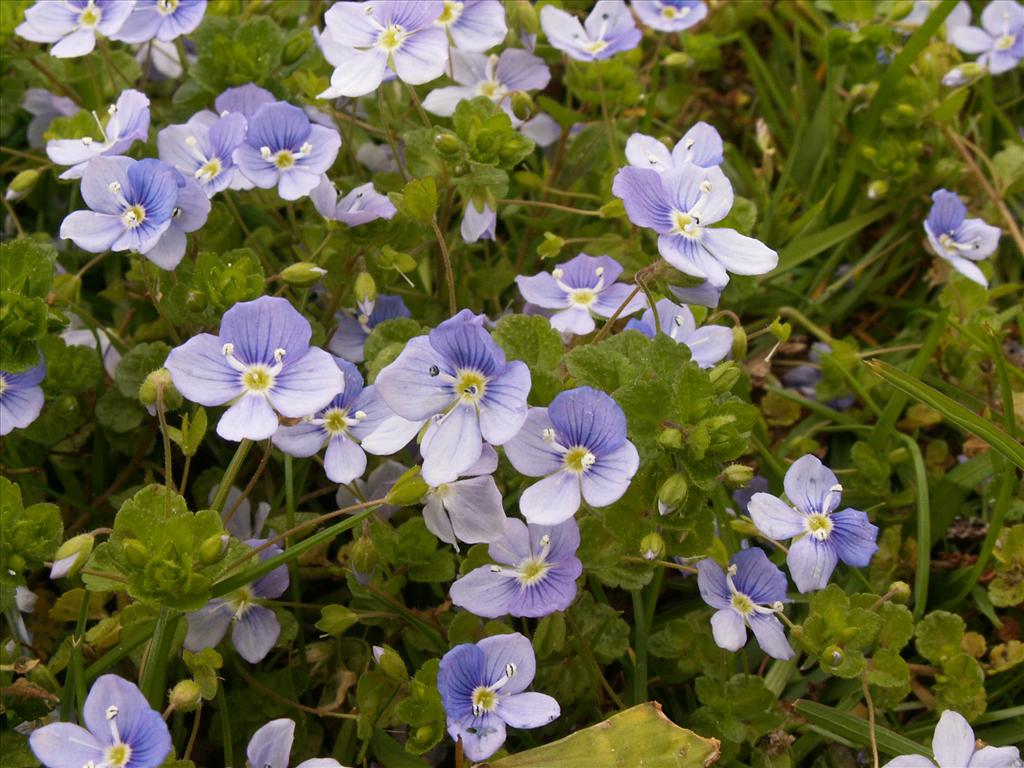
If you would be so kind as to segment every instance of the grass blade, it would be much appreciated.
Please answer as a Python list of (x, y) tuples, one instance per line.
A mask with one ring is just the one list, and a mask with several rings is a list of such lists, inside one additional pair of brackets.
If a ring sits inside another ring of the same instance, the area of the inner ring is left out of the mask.
[[(828, 733), (866, 747), (870, 746), (870, 729), (868, 721), (822, 704), (801, 699), (795, 703), (794, 708), (798, 714)], [(877, 724), (875, 730), (878, 747), (880, 751), (893, 756), (917, 754), (927, 756), (932, 754), (922, 745)]]

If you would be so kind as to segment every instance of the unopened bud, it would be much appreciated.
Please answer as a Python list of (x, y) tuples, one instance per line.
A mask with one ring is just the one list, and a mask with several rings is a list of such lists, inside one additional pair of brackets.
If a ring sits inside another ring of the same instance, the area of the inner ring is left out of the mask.
[(771, 324), (769, 328), (770, 333), (780, 342), (785, 343), (789, 339), (792, 332), (792, 327), (790, 323), (781, 322), (781, 318), (777, 317)]
[(395, 483), (386, 496), (386, 502), (391, 505), (404, 506), (419, 502), (428, 491), (428, 486), (421, 476), (419, 467), (415, 466), (404, 473)]
[(904, 604), (908, 602), (911, 595), (911, 589), (910, 585), (903, 581), (895, 581), (890, 586), (888, 592), (892, 595), (891, 599), (893, 603)]
[(832, 668), (837, 668), (841, 666), (845, 659), (845, 653), (842, 648), (836, 645), (831, 645), (825, 649), (822, 658), (823, 662)]
[(658, 532), (652, 532), (643, 537), (640, 543), (640, 552), (643, 559), (653, 562), (661, 559), (665, 555), (666, 547), (663, 537)]
[(663, 515), (674, 510), (684, 503), (688, 494), (689, 486), (686, 477), (680, 474), (676, 474), (668, 478), (662, 485), (658, 492), (658, 496), (659, 512)]
[(726, 361), (715, 366), (709, 373), (709, 378), (714, 388), (717, 393), (722, 393), (730, 391), (740, 378), (743, 373), (736, 363), (732, 361)]
[(773, 144), (773, 140), (767, 123), (759, 117), (755, 125), (755, 129), (756, 143), (763, 155), (769, 155), (774, 154), (775, 150)]
[(174, 410), (182, 404), (182, 396), (175, 387), (169, 370), (165, 368), (160, 368), (149, 373), (140, 387), (139, 398), (143, 405), (148, 407), (156, 405), (158, 395), (162, 390), (162, 402), (166, 411)]
[(456, 134), (449, 132), (438, 132), (434, 137), (434, 144), (439, 153), (443, 156), (452, 157), (458, 154), (462, 148), (462, 143)]
[(145, 568), (149, 561), (150, 557), (148, 550), (142, 542), (137, 539), (131, 538), (121, 541), (121, 547), (128, 562), (135, 568)]
[(94, 545), (94, 536), (88, 533), (84, 533), (73, 537), (64, 542), (57, 550), (53, 558), (54, 562), (51, 571), (50, 578), (54, 579), (73, 576), (82, 568), (92, 552)]
[(323, 276), (327, 274), (327, 270), (310, 262), (297, 262), (286, 267), (280, 274), (282, 280), (287, 284), (302, 287), (311, 286), (318, 282)]
[(38, 181), (40, 175), (37, 169), (27, 169), (17, 174), (8, 186), (5, 195), (5, 199), (10, 202), (18, 200), (30, 193)]
[(510, 26), (518, 27), (528, 34), (536, 34), (539, 30), (539, 21), (537, 12), (530, 0), (515, 0), (515, 2), (508, 6)]
[(374, 279), (370, 273), (363, 271), (358, 274), (355, 281), (354, 290), (354, 294), (357, 304), (361, 307), (365, 305), (372, 306), (376, 301), (378, 294), (376, 284)]
[(867, 190), (867, 194), (868, 198), (874, 200), (884, 198), (887, 194), (889, 190), (889, 183), (884, 180), (875, 180), (870, 183)]
[(752, 468), (748, 466), (740, 464), (731, 464), (724, 469), (721, 476), (724, 482), (734, 488), (739, 488), (744, 486), (750, 482), (753, 476), (754, 472)]
[(377, 663), (388, 678), (396, 682), (406, 683), (408, 679), (408, 671), (404, 661), (396, 651), (387, 646), (373, 646), (373, 653)]
[(354, 540), (351, 551), (351, 559), (354, 570), (358, 573), (363, 574), (369, 574), (373, 572), (378, 558), (376, 547), (370, 538), (365, 536)]
[(732, 358), (736, 360), (744, 360), (747, 354), (747, 335), (745, 329), (740, 325), (734, 325), (733, 330)]
[(660, 446), (664, 448), (675, 449), (681, 448), (683, 441), (683, 436), (681, 430), (674, 428), (667, 428), (660, 431), (657, 437), (657, 441)]
[(172, 710), (183, 712), (191, 712), (198, 708), (201, 702), (202, 698), (200, 686), (194, 680), (189, 679), (178, 682), (172, 689), (169, 696), (169, 703)]
[(533, 101), (529, 94), (523, 91), (516, 91), (511, 94), (510, 102), (513, 113), (519, 120), (526, 121), (535, 113), (535, 106)]
[(229, 535), (225, 533), (213, 535), (201, 543), (199, 549), (199, 560), (204, 565), (212, 565), (220, 561), (227, 552), (230, 539)]

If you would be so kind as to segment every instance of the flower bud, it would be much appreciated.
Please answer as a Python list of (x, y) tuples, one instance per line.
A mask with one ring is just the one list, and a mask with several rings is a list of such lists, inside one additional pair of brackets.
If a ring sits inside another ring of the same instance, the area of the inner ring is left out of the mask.
[(327, 270), (310, 262), (297, 262), (286, 267), (280, 274), (282, 280), (287, 284), (302, 287), (313, 285), (319, 281), (323, 276), (327, 274)]
[(889, 183), (884, 180), (875, 180), (870, 183), (868, 187), (867, 194), (868, 198), (873, 200), (884, 198), (887, 194), (889, 190)]
[(135, 568), (145, 568), (149, 561), (150, 557), (148, 550), (142, 542), (137, 539), (131, 538), (126, 538), (121, 543), (121, 547), (128, 562)]
[(17, 553), (13, 553), (8, 558), (4, 566), (10, 573), (21, 574), (27, 566), (27, 564), (23, 556)]
[(533, 101), (529, 94), (523, 91), (516, 91), (511, 94), (510, 102), (513, 113), (519, 120), (526, 121), (535, 113), (535, 106)]
[(375, 302), (378, 296), (376, 284), (371, 274), (364, 271), (358, 274), (355, 281), (354, 290), (354, 295), (357, 303), (360, 307), (367, 306), (372, 306)]
[(399, 654), (391, 648), (387, 646), (374, 646), (373, 651), (374, 657), (381, 669), (388, 678), (394, 681), (403, 683), (407, 681), (409, 676), (405, 663)]
[(395, 483), (386, 496), (386, 502), (391, 505), (402, 506), (418, 503), (428, 491), (428, 486), (421, 476), (419, 466), (415, 466), (404, 473)]
[(842, 648), (836, 645), (831, 645), (825, 649), (822, 655), (823, 662), (834, 669), (840, 667), (845, 660), (845, 653)]
[(84, 533), (73, 537), (64, 542), (57, 550), (53, 558), (54, 562), (49, 578), (54, 579), (73, 576), (82, 568), (92, 552), (94, 544), (94, 536), (88, 533)]
[(351, 550), (351, 559), (352, 565), (355, 571), (362, 574), (368, 574), (372, 573), (375, 567), (378, 557), (376, 548), (372, 540), (368, 537), (364, 536), (354, 541)]
[(212, 565), (220, 561), (227, 552), (230, 539), (229, 535), (225, 533), (212, 535), (199, 545), (199, 560), (204, 565)]
[(742, 372), (735, 362), (731, 361), (726, 361), (715, 366), (709, 373), (710, 380), (714, 388), (717, 393), (723, 393), (731, 390), (741, 376)]
[(565, 243), (564, 239), (550, 232), (545, 232), (543, 236), (545, 241), (539, 245), (537, 249), (539, 255), (544, 259), (553, 258), (559, 254)]
[(439, 153), (444, 157), (453, 157), (457, 155), (462, 148), (462, 142), (455, 133), (445, 131), (441, 131), (434, 135), (434, 144)]
[(665, 555), (666, 547), (663, 537), (658, 532), (652, 532), (643, 537), (640, 543), (640, 552), (643, 559), (653, 562), (660, 559)]
[(903, 581), (894, 581), (889, 587), (888, 592), (892, 594), (892, 602), (900, 604), (907, 604), (911, 595), (911, 589), (910, 585)]
[(662, 448), (677, 449), (681, 448), (683, 441), (682, 433), (679, 429), (673, 428), (665, 428), (658, 433), (657, 441)]
[(509, 22), (509, 27), (518, 27), (528, 34), (535, 34), (540, 30), (538, 14), (530, 0), (515, 0), (512, 4), (508, 6)]
[(359, 621), (356, 613), (347, 607), (339, 604), (332, 604), (321, 607), (321, 619), (315, 624), (316, 628), (330, 636), (340, 636), (350, 627)]
[(658, 501), (660, 514), (665, 515), (679, 507), (685, 500), (688, 494), (688, 482), (685, 476), (677, 474), (668, 478), (662, 485), (658, 492)]
[(792, 327), (790, 323), (782, 322), (780, 317), (778, 317), (770, 324), (769, 329), (770, 333), (779, 341), (783, 343), (788, 341), (792, 332)]
[(172, 688), (169, 697), (169, 703), (172, 710), (184, 712), (190, 712), (197, 709), (202, 699), (200, 686), (193, 680), (187, 679), (179, 682)]
[(19, 200), (31, 192), (38, 181), (40, 175), (37, 169), (27, 169), (17, 174), (8, 186), (5, 195), (5, 199), (10, 202)]
[(724, 482), (734, 489), (743, 487), (750, 482), (753, 476), (754, 472), (752, 468), (748, 466), (740, 464), (731, 464), (726, 467), (721, 476)]
[(160, 368), (149, 373), (140, 387), (139, 394), (140, 401), (145, 407), (155, 406), (159, 392), (163, 391), (163, 401), (164, 409), (168, 411), (177, 409), (182, 403), (182, 396), (175, 387), (169, 370), (165, 368)]
[(747, 354), (747, 335), (745, 330), (742, 326), (737, 324), (732, 328), (733, 338), (733, 343), (731, 353), (734, 360), (744, 360)]

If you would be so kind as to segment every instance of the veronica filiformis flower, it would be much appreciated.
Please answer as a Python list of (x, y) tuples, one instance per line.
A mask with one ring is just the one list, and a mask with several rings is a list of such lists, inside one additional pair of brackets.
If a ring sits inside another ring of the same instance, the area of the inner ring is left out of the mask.
[(423, 105), (427, 111), (440, 116), (450, 117), (461, 100), (484, 96), (502, 106), (512, 119), (514, 125), (522, 124), (511, 113), (509, 101), (512, 92), (540, 90), (546, 87), (550, 79), (550, 70), (543, 60), (526, 51), (519, 49), (506, 49), (499, 55), (457, 51), (452, 54), (452, 79), (458, 84), (434, 89), (424, 100)]
[(168, 126), (160, 131), (157, 138), (160, 159), (172, 165), (185, 175), (192, 178), (209, 197), (231, 186), (237, 175), (233, 157), (234, 150), (245, 140), (247, 121), (241, 113), (228, 113), (219, 117), (204, 112), (193, 117), (185, 124)]
[(937, 255), (949, 263), (957, 271), (979, 284), (987, 287), (988, 281), (984, 274), (973, 262), (985, 259), (995, 251), (1001, 233), (999, 229), (978, 218), (966, 219), (966, 208), (955, 193), (941, 189), (932, 194), (933, 204), (924, 225), (928, 240)]
[(162, 42), (169, 42), (194, 31), (202, 20), (206, 10), (207, 0), (135, 0), (134, 8), (118, 31), (111, 36), (112, 39), (129, 43), (142, 43), (155, 39)]
[[(291, 751), (294, 739), (295, 722), (287, 718), (280, 718), (268, 722), (254, 733), (247, 746), (246, 754), (250, 768), (289, 768)], [(343, 768), (334, 758), (312, 758), (298, 764), (295, 768)]]
[(7, 435), (15, 429), (22, 429), (28, 426), (38, 418), (44, 403), (44, 394), (40, 385), (46, 373), (46, 364), (41, 360), (37, 365), (21, 373), (12, 373), (0, 370), (0, 436)]
[(446, 31), (455, 47), (460, 51), (483, 52), (504, 41), (508, 31), (504, 5), (500, 0), (443, 0), (443, 10), (433, 23)]
[(900, 756), (886, 763), (882, 768), (960, 768), (1019, 768), (1023, 765), (1018, 746), (993, 747), (979, 743), (971, 726), (963, 716), (952, 710), (944, 710), (934, 731), (931, 746), (934, 761), (920, 755)]
[[(661, 332), (690, 349), (692, 359), (702, 368), (710, 368), (725, 358), (731, 351), (733, 340), (733, 333), (731, 329), (717, 325), (708, 325), (698, 328), (691, 310), (685, 305), (678, 305), (667, 299), (662, 299), (656, 302), (657, 315)], [(626, 329), (636, 330), (651, 338), (656, 335), (655, 312), (649, 307), (640, 318), (631, 320), (626, 324)]]
[(134, 7), (134, 0), (39, 0), (33, 6), (25, 10), (25, 21), (17, 26), (14, 31), (18, 36), (34, 42), (55, 43), (50, 50), (51, 55), (58, 58), (70, 58), (84, 56), (95, 49), (97, 34), (111, 38), (123, 25)]
[(381, 323), (392, 319), (409, 317), (411, 313), (400, 296), (380, 294), (374, 300), (360, 303), (356, 309), (339, 311), (336, 315), (337, 329), (328, 343), (328, 349), (334, 354), (355, 363), (364, 362), (364, 346), (367, 338), (374, 327)]
[(675, 145), (671, 152), (665, 144), (651, 136), (634, 132), (627, 141), (625, 153), (628, 162), (632, 167), (652, 169), (661, 172), (671, 168), (682, 167), (690, 163), (707, 169), (719, 165), (723, 162), (724, 144), (717, 130), (706, 122), (700, 121), (693, 125)]
[(129, 89), (122, 92), (115, 103), (107, 109), (109, 118), (105, 124), (93, 113), (101, 137), (99, 141), (88, 136), (77, 139), (54, 139), (47, 142), (46, 149), (48, 157), (57, 165), (72, 166), (58, 176), (62, 179), (72, 179), (81, 178), (89, 161), (102, 155), (116, 156), (125, 154), (135, 141), (147, 139), (150, 121), (149, 99), (138, 91)]
[(30, 147), (37, 148), (42, 147), (46, 144), (44, 134), (54, 118), (64, 116), (72, 116), (79, 111), (78, 105), (70, 98), (58, 96), (43, 88), (30, 88), (25, 91), (25, 96), (21, 107), (34, 116), (27, 127), (27, 136)]
[(501, 494), (492, 476), (498, 465), (498, 457), (494, 447), (484, 444), (480, 459), (472, 466), (463, 472), (461, 479), (431, 487), (423, 500), (423, 518), (427, 529), (442, 541), (454, 545), (458, 552), (458, 541), (472, 544), (492, 542), (502, 536), (506, 520)]
[(636, 26), (628, 7), (620, 0), (598, 0), (583, 23), (575, 16), (552, 5), (546, 5), (541, 9), (540, 18), (542, 28), (552, 46), (574, 59), (582, 61), (595, 61), (609, 58), (615, 54), (635, 48), (642, 38), (642, 33)]
[(631, 7), (643, 24), (662, 32), (679, 32), (690, 28), (706, 18), (708, 10), (705, 0), (632, 0)]
[(1014, 0), (993, 0), (982, 10), (981, 27), (965, 25), (952, 28), (949, 34), (950, 41), (963, 52), (980, 55), (976, 63), (987, 68), (991, 74), (1001, 74), (1017, 68), (1024, 57), (1024, 6)]
[(332, 182), (324, 176), (320, 184), (309, 195), (316, 209), (325, 219), (339, 221), (351, 228), (380, 219), (391, 220), (398, 211), (388, 197), (377, 192), (372, 182), (357, 186), (339, 198), (338, 190)]

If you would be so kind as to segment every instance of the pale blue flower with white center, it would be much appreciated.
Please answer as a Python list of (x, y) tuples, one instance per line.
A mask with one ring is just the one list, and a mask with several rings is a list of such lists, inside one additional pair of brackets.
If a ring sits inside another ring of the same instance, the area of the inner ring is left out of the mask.
[(546, 5), (541, 9), (540, 18), (542, 28), (551, 45), (574, 59), (582, 61), (594, 61), (606, 59), (618, 53), (634, 49), (639, 43), (643, 35), (636, 26), (628, 7), (622, 0), (598, 0), (583, 23), (575, 16), (554, 6)]
[(1000, 747), (988, 746), (978, 746), (973, 729), (963, 716), (952, 710), (944, 710), (935, 729), (931, 746), (934, 762), (921, 755), (909, 755), (898, 757), (885, 764), (883, 768), (945, 768), (1022, 768), (1024, 764), (1021, 760), (1019, 749), (1013, 746)]
[(0, 370), (0, 436), (7, 435), (15, 429), (22, 429), (28, 426), (38, 418), (44, 403), (44, 395), (40, 384), (46, 375), (46, 364), (41, 359), (38, 364), (21, 373), (12, 373)]
[[(248, 763), (253, 768), (290, 768), (290, 754), (294, 739), (295, 722), (287, 717), (270, 721), (255, 732), (249, 741), (246, 752)], [(334, 758), (312, 758), (299, 764), (294, 768), (344, 768)]]
[(341, 310), (336, 315), (337, 329), (328, 342), (328, 348), (333, 354), (355, 363), (361, 363), (365, 361), (364, 348), (366, 339), (374, 328), (381, 323), (393, 319), (410, 317), (410, 311), (400, 296), (380, 294), (374, 300), (360, 303), (358, 308)]
[(631, 7), (644, 25), (662, 32), (678, 32), (686, 30), (694, 26), (706, 18), (708, 10), (707, 3), (702, 0), (632, 0)]
[(761, 549), (752, 548), (739, 551), (731, 558), (729, 568), (725, 571), (713, 560), (707, 558), (697, 563), (699, 591), (706, 604), (717, 609), (711, 620), (714, 639), (718, 646), (729, 651), (737, 651), (745, 646), (747, 626), (752, 630), (761, 648), (771, 657), (784, 660), (793, 657), (794, 651), (786, 639), (784, 629), (776, 614), (782, 611), (782, 604), (786, 599), (786, 579), (781, 570), (772, 563)]
[(628, 166), (619, 170), (613, 183), (613, 193), (622, 200), (629, 218), (636, 225), (654, 230), (658, 235), (658, 248), (661, 255), (671, 266), (687, 274), (704, 279), (716, 288), (724, 287), (729, 281), (729, 272), (742, 275), (759, 275), (772, 271), (778, 265), (778, 254), (756, 239), (742, 235), (734, 230), (708, 226), (725, 218), (733, 204), (733, 193), (731, 184), (719, 167), (704, 168), (691, 164), (659, 171)]
[(639, 456), (635, 447), (627, 438), (627, 422), (621, 407), (607, 394), (589, 387), (581, 387), (559, 393), (547, 408), (531, 408), (522, 429), (505, 447), (505, 453), (515, 469), (526, 476), (544, 478), (523, 491), (519, 503), (520, 511), (530, 524), (555, 525), (573, 517), (584, 499), (591, 507), (605, 507), (617, 501), (626, 491), (639, 466)]
[(507, 518), (504, 511), (501, 494), (492, 476), (498, 465), (498, 457), (494, 447), (484, 444), (479, 461), (461, 474), (461, 479), (431, 487), (424, 498), (423, 517), (426, 528), (439, 539), (454, 546), (459, 551), (458, 542), (473, 543), (490, 543), (502, 536)]
[(377, 192), (372, 182), (357, 186), (339, 198), (339, 194), (335, 185), (325, 175), (319, 185), (309, 195), (316, 209), (325, 219), (342, 222), (349, 227), (356, 227), (379, 219), (390, 220), (396, 215), (397, 209), (387, 196)]
[(96, 679), (85, 701), (82, 717), (85, 727), (66, 722), (52, 723), (33, 731), (29, 737), (29, 745), (38, 760), (47, 768), (65, 768), (83, 766), (98, 768), (154, 768), (161, 765), (172, 749), (170, 732), (161, 715), (152, 709), (136, 685), (114, 674), (105, 674)]
[(189, 400), (208, 407), (231, 404), (217, 424), (217, 433), (226, 440), (264, 440), (278, 430), (278, 414), (290, 418), (302, 418), (323, 409), (343, 387), (343, 377), (333, 358), (325, 350), (309, 347), (312, 332), (309, 322), (284, 298), (264, 296), (255, 300), (237, 304), (224, 314), (218, 336), (206, 333), (195, 336), (170, 352), (166, 364), (176, 388)]
[(21, 107), (34, 116), (27, 127), (27, 138), (31, 147), (38, 148), (45, 146), (44, 134), (54, 118), (64, 116), (72, 116), (79, 111), (78, 105), (70, 98), (58, 96), (43, 88), (28, 88)]
[(97, 34), (111, 38), (122, 26), (134, 8), (134, 0), (38, 0), (33, 6), (25, 10), (25, 21), (17, 26), (14, 31), (18, 36), (34, 42), (55, 43), (50, 50), (51, 55), (58, 58), (72, 58), (86, 55), (95, 49)]
[(102, 139), (98, 140), (88, 136), (77, 139), (54, 139), (47, 142), (46, 149), (48, 157), (57, 165), (71, 166), (58, 177), (62, 179), (72, 179), (81, 178), (89, 161), (100, 156), (115, 156), (124, 155), (136, 140), (146, 141), (148, 135), (150, 120), (149, 99), (139, 91), (128, 89), (121, 93), (116, 103), (107, 109), (109, 117), (105, 125), (94, 111), (93, 115)]
[(550, 70), (542, 59), (520, 49), (507, 49), (499, 55), (488, 55), (480, 53), (453, 52), (451, 78), (458, 84), (434, 89), (424, 100), (423, 105), (426, 110), (439, 116), (450, 117), (462, 100), (483, 96), (502, 106), (512, 119), (514, 125), (521, 124), (511, 113), (510, 97), (513, 92), (542, 90), (550, 82)]
[(972, 54), (981, 54), (976, 62), (994, 75), (1005, 73), (1017, 68), (1024, 57), (1024, 6), (1014, 0), (992, 0), (982, 12), (981, 27), (965, 25), (950, 29), (949, 40), (961, 51)]
[(877, 550), (878, 528), (869, 522), (865, 512), (848, 508), (837, 512), (843, 489), (833, 472), (822, 464), (814, 455), (808, 454), (795, 461), (785, 474), (784, 485), (789, 504), (768, 493), (754, 493), (747, 508), (754, 524), (764, 535), (777, 540), (792, 539), (787, 558), (790, 574), (801, 593), (824, 589), (839, 560), (853, 567), (866, 567)]
[(204, 112), (194, 116), (185, 124), (168, 126), (158, 133), (157, 142), (160, 159), (172, 165), (185, 175), (194, 179), (209, 198), (232, 185), (237, 178), (233, 155), (234, 151), (245, 139), (247, 124), (246, 118), (241, 113), (229, 113), (219, 117)]
[(445, 29), (436, 23), (444, 10), (444, 3), (439, 0), (420, 0), (413, 2), (398, 0), (363, 0), (359, 2), (337, 2), (325, 13), (325, 29), (320, 41), (325, 57), (335, 68), (329, 88), (320, 94), (319, 98), (357, 97), (371, 93), (379, 87), (389, 67), (403, 82), (413, 85), (423, 84), (442, 76), (448, 64), (448, 42)]
[(508, 32), (504, 4), (498, 0), (443, 0), (443, 10), (433, 23), (446, 31), (455, 47), (460, 51), (479, 52), (486, 51), (504, 40)]
[(454, 740), (462, 740), (465, 757), (474, 762), (485, 760), (496, 752), (506, 740), (506, 726), (517, 728), (534, 728), (546, 725), (559, 717), (560, 707), (555, 699), (545, 694), (525, 691), (536, 674), (536, 658), (530, 641), (519, 632), (488, 637), (475, 644), (461, 644), (448, 651), (441, 659), (438, 675), (438, 687), (447, 718), (448, 732)]
[(929, 241), (936, 254), (949, 263), (959, 272), (975, 282), (987, 287), (989, 281), (974, 262), (985, 259), (995, 251), (1001, 233), (999, 229), (977, 218), (966, 219), (966, 208), (955, 193), (941, 189), (932, 194), (933, 205), (924, 224), (925, 231)]
[(309, 194), (321, 183), (322, 176), (333, 164), (341, 144), (341, 138), (338, 132), (320, 125), (312, 124), (303, 110), (285, 102), (275, 102), (262, 105), (249, 121), (245, 141), (233, 151), (233, 160), (243, 174), (257, 187), (267, 189), (277, 187), (279, 195), (286, 200), (296, 200)]
[[(723, 326), (709, 325), (698, 328), (691, 310), (687, 306), (676, 304), (667, 299), (656, 301), (657, 315), (659, 320), (661, 333), (668, 335), (672, 340), (689, 347), (693, 361), (703, 368), (710, 368), (724, 359), (731, 351), (733, 340), (733, 331)], [(626, 324), (626, 329), (636, 330), (651, 338), (657, 334), (654, 321), (655, 313), (649, 307), (639, 320), (633, 319)]]
[(638, 133), (633, 133), (627, 141), (625, 152), (627, 160), (631, 166), (639, 168), (648, 168), (661, 172), (671, 168), (682, 167), (690, 163), (705, 168), (709, 168), (720, 165), (723, 161), (724, 145), (718, 131), (706, 122), (700, 121), (693, 125), (676, 144), (670, 152), (666, 145), (653, 137)]
[(154, 39), (164, 42), (170, 42), (183, 35), (189, 34), (197, 28), (202, 20), (206, 10), (208, 0), (135, 0), (135, 5), (131, 13), (117, 32), (111, 36), (111, 39), (134, 44), (143, 43)]

